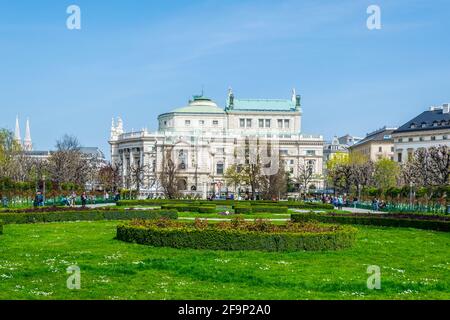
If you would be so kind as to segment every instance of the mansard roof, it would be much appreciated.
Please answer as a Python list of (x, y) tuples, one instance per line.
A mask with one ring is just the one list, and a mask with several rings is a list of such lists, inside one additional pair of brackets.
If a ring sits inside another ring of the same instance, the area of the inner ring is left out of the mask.
[(450, 129), (450, 112), (444, 112), (444, 108), (433, 108), (428, 111), (423, 112), (418, 116), (404, 124), (397, 130), (393, 133), (402, 133), (420, 131), (433, 130)]

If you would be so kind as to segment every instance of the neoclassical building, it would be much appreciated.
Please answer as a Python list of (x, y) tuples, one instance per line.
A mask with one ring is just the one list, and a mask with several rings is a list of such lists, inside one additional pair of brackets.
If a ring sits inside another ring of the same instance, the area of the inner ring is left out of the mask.
[(319, 135), (306, 135), (302, 133), (301, 121), (302, 117), (301, 98), (293, 89), (292, 99), (237, 99), (230, 88), (225, 107), (221, 107), (205, 96), (194, 96), (187, 105), (159, 115), (157, 132), (150, 132), (145, 129), (139, 132), (125, 132), (123, 122), (120, 118), (112, 123), (110, 143), (112, 164), (119, 168), (123, 188), (135, 188), (138, 182), (142, 197), (162, 195), (159, 177), (169, 154), (176, 166), (176, 185), (182, 193), (196, 195), (205, 198), (211, 195), (224, 196), (234, 191), (234, 187), (227, 185), (223, 175), (228, 167), (243, 161), (240, 156), (244, 142), (252, 150), (260, 150), (273, 149), (265, 155), (280, 157), (286, 170), (294, 180), (305, 164), (314, 172), (310, 187), (323, 188), (322, 170), (323, 164), (323, 137)]
[(411, 158), (416, 150), (422, 148), (429, 148), (433, 146), (445, 145), (450, 147), (450, 104), (446, 103), (441, 106), (432, 106), (429, 110), (425, 111), (413, 119), (404, 124), (393, 133), (395, 156), (395, 160), (399, 163), (405, 163)]

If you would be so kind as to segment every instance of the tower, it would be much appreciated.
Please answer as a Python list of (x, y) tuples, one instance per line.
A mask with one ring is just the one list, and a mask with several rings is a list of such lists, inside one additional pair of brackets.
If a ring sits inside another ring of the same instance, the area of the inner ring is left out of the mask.
[(20, 131), (19, 118), (17, 115), (16, 120), (15, 129), (14, 140), (17, 144), (22, 145), (21, 135)]
[(26, 125), (26, 131), (24, 140), (23, 147), (25, 151), (31, 151), (33, 150), (32, 143), (30, 128), (29, 118), (28, 120), (27, 118)]

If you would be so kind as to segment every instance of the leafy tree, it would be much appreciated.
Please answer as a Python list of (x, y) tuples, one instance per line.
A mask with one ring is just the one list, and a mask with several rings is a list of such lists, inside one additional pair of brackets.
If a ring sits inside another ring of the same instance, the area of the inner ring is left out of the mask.
[(380, 159), (375, 163), (374, 180), (377, 187), (385, 191), (386, 190), (397, 185), (397, 181), (400, 171), (399, 165), (395, 162), (389, 159)]

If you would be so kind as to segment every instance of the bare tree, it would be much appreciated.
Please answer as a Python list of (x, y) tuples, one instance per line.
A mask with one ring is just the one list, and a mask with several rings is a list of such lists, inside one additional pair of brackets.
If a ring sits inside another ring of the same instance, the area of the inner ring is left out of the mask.
[(448, 147), (443, 145), (438, 146), (434, 146), (429, 148), (428, 153), (429, 153), (431, 178), (435, 185), (445, 185), (449, 184), (450, 180), (449, 172), (450, 168), (450, 153)]
[(302, 195), (302, 191), (307, 192), (310, 183), (315, 177), (314, 169), (314, 165), (308, 161), (305, 160), (301, 161), (299, 160), (297, 168), (297, 173), (293, 181), (299, 185), (299, 197), (303, 196)]
[(60, 190), (63, 183), (73, 183), (80, 186), (85, 186), (86, 184), (92, 176), (92, 171), (94, 167), (92, 164), (93, 159), (86, 158), (80, 151), (81, 147), (75, 137), (65, 135), (62, 139), (57, 141), (56, 146), (56, 151), (52, 153), (48, 160), (48, 170), (50, 174), (50, 177)]
[(179, 196), (178, 190), (176, 178), (177, 178), (178, 170), (176, 164), (172, 158), (173, 148), (174, 147), (170, 147), (166, 149), (168, 150), (163, 150), (162, 169), (159, 175), (160, 184), (166, 197), (170, 199), (175, 199)]
[(279, 169), (276, 173), (271, 175), (267, 175), (261, 174), (259, 180), (259, 189), (262, 199), (267, 200), (271, 200), (278, 199), (282, 196), (286, 194), (287, 188), (287, 176), (284, 167), (280, 161)]
[(117, 166), (111, 165), (107, 165), (99, 170), (98, 173), (98, 180), (104, 190), (113, 191), (117, 191), (118, 187), (120, 183), (120, 176), (119, 167)]

